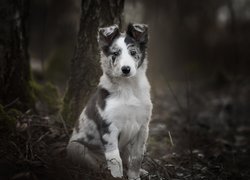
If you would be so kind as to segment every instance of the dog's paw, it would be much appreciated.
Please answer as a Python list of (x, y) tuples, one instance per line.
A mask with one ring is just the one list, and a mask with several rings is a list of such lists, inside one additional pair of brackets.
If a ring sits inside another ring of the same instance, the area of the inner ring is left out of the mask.
[(121, 178), (123, 175), (123, 171), (122, 162), (116, 159), (112, 159), (108, 161), (108, 168), (111, 172), (111, 174), (113, 177), (117, 177)]
[(150, 173), (144, 169), (141, 168), (140, 171), (140, 176), (146, 176)]
[(119, 152), (120, 151), (116, 150), (114, 151), (105, 153), (106, 158), (107, 162), (108, 168), (111, 172), (111, 175), (116, 178), (117, 177), (121, 178), (122, 176), (123, 178), (123, 170), (122, 161), (120, 157)]
[(128, 174), (126, 175), (128, 175), (128, 179), (131, 180), (140, 180), (140, 173), (137, 171), (132, 170), (128, 170)]
[(139, 177), (128, 177), (128, 180), (141, 180), (141, 178)]

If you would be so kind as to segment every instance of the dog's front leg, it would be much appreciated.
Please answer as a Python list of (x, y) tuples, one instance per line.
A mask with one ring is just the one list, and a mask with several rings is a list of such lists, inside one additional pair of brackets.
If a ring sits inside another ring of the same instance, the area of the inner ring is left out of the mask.
[(134, 138), (129, 145), (129, 150), (128, 169), (128, 176), (129, 180), (140, 180), (140, 176), (141, 164), (145, 150), (146, 141), (148, 137), (148, 125), (143, 125), (138, 133)]
[(120, 177), (120, 179), (123, 175), (123, 170), (122, 161), (120, 155), (120, 153), (118, 147), (118, 136), (119, 132), (118, 130), (114, 125), (110, 124), (109, 129), (110, 130), (102, 134), (102, 141), (104, 146), (105, 156), (107, 163), (108, 168), (111, 172), (111, 175), (114, 177)]

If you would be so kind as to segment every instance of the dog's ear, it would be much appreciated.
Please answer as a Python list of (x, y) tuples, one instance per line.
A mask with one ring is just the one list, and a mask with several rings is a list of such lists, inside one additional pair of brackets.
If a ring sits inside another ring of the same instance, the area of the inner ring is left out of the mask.
[(148, 26), (144, 24), (133, 24), (131, 23), (128, 25), (127, 32), (125, 32), (137, 42), (144, 44), (146, 44), (148, 41)]
[(107, 47), (111, 45), (115, 38), (120, 34), (118, 25), (114, 24), (116, 25), (108, 26), (110, 27), (99, 28), (98, 41), (101, 48)]

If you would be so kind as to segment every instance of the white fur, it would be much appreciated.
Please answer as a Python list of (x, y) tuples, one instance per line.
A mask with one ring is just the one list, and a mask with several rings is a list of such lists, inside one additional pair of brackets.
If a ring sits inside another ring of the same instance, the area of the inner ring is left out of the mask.
[(120, 80), (119, 84), (115, 84), (111, 83), (107, 77), (103, 75), (100, 83), (103, 87), (112, 92), (112, 96), (107, 99), (107, 106), (103, 113), (104, 117), (114, 123), (117, 128), (118, 128), (119, 132), (123, 132), (119, 144), (122, 147), (127, 144), (129, 140), (131, 140), (139, 130), (143, 124), (147, 124), (150, 118), (151, 114), (152, 105), (150, 99), (150, 87), (146, 77), (143, 72), (138, 72), (137, 76), (125, 79)]
[[(111, 131), (118, 131), (121, 135), (120, 140), (116, 146), (110, 146), (107, 150), (108, 151), (124, 150), (123, 149), (127, 148), (130, 154), (129, 159), (138, 158), (138, 156), (142, 156), (145, 150), (145, 144), (149, 130), (144, 127), (148, 127), (149, 121), (151, 116), (152, 106), (150, 99), (150, 87), (146, 77), (145, 72), (139, 71), (135, 77), (125, 79), (121, 79), (118, 84), (111, 83), (109, 79), (104, 74), (102, 77), (100, 83), (103, 87), (112, 92), (112, 94), (107, 100), (107, 104), (105, 109), (102, 113), (104, 118), (110, 121), (114, 125)], [(134, 172), (133, 170), (129, 170), (128, 175), (130, 179), (139, 178), (139, 172)], [(141, 134), (141, 137), (136, 138), (136, 137), (143, 127), (146, 132)], [(126, 147), (135, 137), (136, 141), (134, 142), (134, 146)], [(116, 164), (113, 169), (117, 169)], [(112, 174), (112, 168), (111, 169), (110, 169)], [(117, 147), (118, 149), (113, 149)]]
[(135, 76), (136, 72), (136, 63), (133, 58), (129, 53), (126, 45), (124, 41), (125, 37), (121, 37), (117, 39), (115, 43), (116, 44), (122, 49), (120, 57), (119, 56), (120, 61), (118, 63), (117, 68), (116, 66), (117, 70), (116, 69), (118, 76), (121, 76), (122, 75), (122, 71), (121, 70), (122, 66), (129, 66), (131, 68), (130, 73), (129, 77), (130, 76)]
[[(129, 66), (130, 68), (130, 73), (126, 76), (128, 77), (132, 77), (136, 75), (138, 69), (137, 68), (139, 63), (138, 59), (136, 59), (130, 55), (130, 50), (134, 50), (134, 51), (138, 52), (138, 49), (135, 47), (130, 47), (129, 51), (127, 48), (127, 46), (124, 41), (125, 37), (126, 36), (122, 36), (117, 39), (116, 39), (111, 47), (112, 50), (115, 51), (119, 49), (121, 49), (119, 56), (116, 59), (111, 69), (109, 66), (110, 58), (112, 57), (107, 57), (101, 53), (102, 60), (101, 61), (103, 71), (108, 74), (111, 74), (111, 76), (116, 78), (123, 77), (122, 67), (125, 66)], [(139, 59), (141, 58), (141, 54), (139, 52), (138, 55), (137, 55)]]
[(116, 149), (115, 150), (110, 152), (110, 151), (105, 153), (105, 156), (107, 161), (108, 169), (110, 169), (111, 173), (113, 177), (122, 177), (123, 175), (123, 170), (122, 161), (120, 157), (119, 151), (120, 150)]
[[(110, 133), (108, 134), (104, 134), (102, 138), (108, 142), (104, 149), (104, 154), (107, 164), (109, 170), (110, 168), (111, 174), (115, 177), (123, 177), (123, 172), (122, 161), (125, 161), (128, 165), (128, 170), (127, 174), (129, 179), (140, 179), (140, 167), (143, 156), (145, 150), (145, 146), (148, 135), (148, 127), (151, 116), (152, 106), (150, 95), (150, 86), (146, 76), (147, 62), (146, 58), (140, 68), (137, 68), (138, 62), (136, 62), (130, 54), (124, 41), (124, 37), (120, 37), (115, 42), (122, 50), (122, 52), (116, 65), (112, 71), (114, 73), (112, 77), (108, 76), (104, 71), (111, 71), (107, 67), (107, 61), (110, 61), (106, 56), (102, 55), (101, 60), (104, 73), (100, 79), (99, 86), (105, 88), (110, 94), (106, 100), (106, 104), (105, 109), (97, 108), (101, 117), (111, 123), (109, 127)], [(80, 129), (78, 133), (75, 130), (71, 138), (70, 142), (80, 137), (85, 136), (85, 132), (91, 123), (87, 124), (89, 120), (85, 116), (84, 110), (80, 118), (87, 122), (80, 122)], [(122, 66), (130, 66), (131, 70), (129, 77), (123, 77), (121, 69)], [(95, 156), (94, 158), (90, 152), (85, 160), (97, 162)], [(129, 156), (125, 159), (121, 159), (121, 153), (127, 152)], [(119, 134), (120, 136), (119, 142), (118, 139)]]

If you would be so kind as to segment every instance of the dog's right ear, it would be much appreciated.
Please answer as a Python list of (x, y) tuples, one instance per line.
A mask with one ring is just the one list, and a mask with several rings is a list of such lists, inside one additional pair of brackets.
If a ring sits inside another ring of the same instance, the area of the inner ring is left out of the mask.
[(147, 44), (148, 40), (148, 26), (144, 24), (135, 24), (129, 23), (126, 34), (133, 38), (136, 42), (138, 42), (142, 44)]
[(108, 26), (110, 27), (99, 28), (98, 40), (100, 48), (105, 49), (105, 48), (110, 46), (116, 37), (120, 34), (118, 25), (114, 24), (116, 25)]

